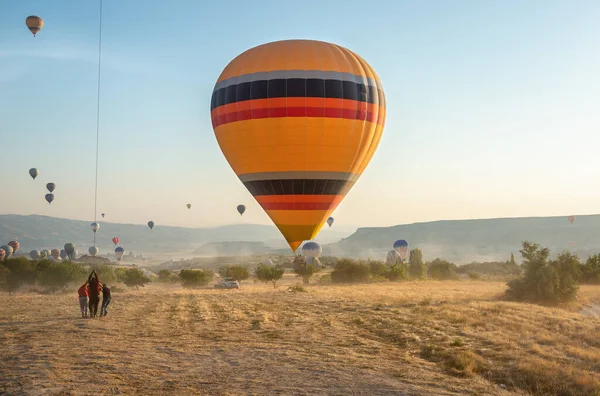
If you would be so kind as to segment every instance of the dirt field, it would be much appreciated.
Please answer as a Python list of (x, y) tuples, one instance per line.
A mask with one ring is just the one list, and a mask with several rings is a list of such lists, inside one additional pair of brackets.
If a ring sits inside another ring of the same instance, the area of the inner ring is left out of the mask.
[[(98, 394), (181, 395), (193, 394), (428, 395), (506, 395), (525, 394), (600, 395), (600, 318), (579, 313), (579, 307), (565, 309), (504, 302), (496, 299), (505, 290), (505, 283), (467, 281), (390, 283), (346, 286), (318, 285), (306, 287), (306, 292), (288, 292), (285, 284), (274, 290), (271, 286), (248, 283), (239, 290), (188, 290), (151, 285), (137, 291), (115, 292), (107, 319), (80, 319), (76, 292), (53, 296), (26, 294), (0, 295), (0, 395), (81, 395)], [(581, 304), (600, 301), (600, 287), (582, 287)]]

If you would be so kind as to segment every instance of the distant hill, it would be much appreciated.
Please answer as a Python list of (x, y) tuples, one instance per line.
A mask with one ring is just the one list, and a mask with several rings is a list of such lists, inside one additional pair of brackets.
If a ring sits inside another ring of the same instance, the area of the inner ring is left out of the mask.
[[(246, 224), (230, 225), (211, 228), (190, 228), (163, 226), (157, 223), (152, 231), (145, 225), (119, 224), (100, 221), (100, 228), (97, 234), (97, 242), (101, 256), (113, 250), (112, 237), (117, 236), (121, 239), (120, 244), (128, 251), (133, 251), (137, 254), (167, 254), (173, 252), (189, 254), (203, 244), (214, 242), (261, 242), (270, 247), (277, 248), (286, 246), (284, 238), (276, 227), (266, 225)], [(80, 254), (85, 254), (93, 242), (93, 234), (88, 221), (73, 220), (36, 215), (0, 215), (0, 246), (11, 240), (18, 240), (21, 245), (21, 252), (28, 252), (33, 249), (48, 249), (61, 247), (68, 242), (74, 243)], [(349, 234), (329, 230), (320, 238), (324, 243), (337, 241)]]
[(323, 245), (323, 254), (359, 258), (384, 259), (386, 252), (392, 249), (393, 242), (398, 239), (405, 239), (409, 241), (411, 248), (419, 248), (423, 251), (424, 259), (429, 260), (439, 257), (457, 263), (480, 261), (507, 260), (513, 252), (516, 259), (520, 260), (519, 250), (522, 241), (528, 240), (539, 243), (551, 249), (552, 253), (568, 249), (584, 257), (590, 254), (600, 253), (600, 215), (577, 215), (574, 224), (569, 223), (566, 216), (552, 217), (512, 218), (440, 221), (374, 228), (359, 228), (354, 234), (336, 243)]

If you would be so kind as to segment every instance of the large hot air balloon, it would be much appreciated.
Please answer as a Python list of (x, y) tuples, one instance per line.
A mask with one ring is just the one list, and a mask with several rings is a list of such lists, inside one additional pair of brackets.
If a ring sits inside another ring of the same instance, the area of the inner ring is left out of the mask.
[(35, 249), (30, 251), (30, 256), (32, 260), (39, 260), (41, 256), (40, 255), (40, 251), (39, 251)]
[(575, 216), (570, 216), (569, 215), (568, 220), (572, 225), (575, 219)]
[(147, 224), (150, 229), (152, 230), (154, 226), (154, 222), (153, 221), (149, 221)]
[(44, 24), (44, 22), (42, 18), (37, 16), (31, 15), (33, 16), (28, 16), (26, 19), (26, 25), (31, 32), (34, 36), (35, 37), (38, 32), (43, 28)]
[(18, 241), (10, 241), (7, 245), (13, 248), (13, 253), (15, 253), (19, 250), (20, 246), (20, 245)]
[(0, 248), (0, 261), (3, 261), (5, 259), (6, 253), (4, 249)]
[(47, 183), (46, 188), (47, 186), (47, 190), (51, 193), (55, 190), (55, 183)]
[(241, 215), (243, 215), (243, 213), (244, 213), (246, 209), (245, 205), (238, 205), (237, 208), (238, 213)]
[(9, 259), (11, 257), (13, 253), (13, 249), (11, 246), (7, 245), (2, 245), (4, 246), (0, 246), (0, 250), (1, 249), (5, 251), (5, 259)]
[(334, 222), (334, 218), (333, 217), (329, 217), (327, 220), (327, 224), (328, 224), (330, 228)]
[(375, 72), (360, 56), (338, 45), (313, 40), (286, 40), (265, 44), (248, 50), (231, 61), (218, 78), (211, 99), (211, 118), (216, 137), (222, 151), (233, 170), (280, 230), (294, 252), (304, 240), (314, 239), (326, 220), (355, 183), (370, 161), (380, 141), (385, 119), (385, 99), (381, 83)]
[(45, 197), (46, 201), (50, 204), (53, 202), (54, 198), (54, 194), (50, 193), (48, 194), (46, 194)]
[(100, 227), (99, 223), (95, 222), (94, 222), (90, 224), (90, 226), (93, 232), (95, 233)]
[(115, 249), (115, 253), (117, 260), (117, 261), (121, 261), (121, 260), (123, 256), (125, 251), (124, 250), (122, 247), (118, 247), (116, 248)]
[(399, 254), (400, 258), (404, 261), (407, 257), (409, 252), (408, 249), (408, 242), (405, 240), (398, 240), (394, 242), (393, 247), (395, 251)]
[(39, 175), (39, 171), (35, 168), (31, 168), (29, 171), (29, 175), (35, 180), (35, 178)]
[(91, 246), (88, 250), (90, 256), (96, 256), (98, 254), (99, 250), (97, 246)]
[(191, 204), (187, 203), (189, 204), (186, 205), (189, 210), (191, 208)]
[(114, 237), (113, 236), (112, 241), (115, 244), (113, 245), (117, 245), (120, 240), (118, 237)]
[(58, 260), (60, 257), (60, 250), (55, 248), (56, 249), (52, 249), (50, 253), (52, 257), (56, 260)]
[(60, 255), (61, 259), (65, 260), (69, 257), (68, 256), (67, 252), (63, 249), (64, 250), (60, 250)]

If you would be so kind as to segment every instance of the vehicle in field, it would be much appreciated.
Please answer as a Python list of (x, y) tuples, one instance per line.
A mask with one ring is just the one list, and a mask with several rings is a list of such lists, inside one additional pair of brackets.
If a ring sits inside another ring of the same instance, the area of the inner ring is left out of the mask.
[(239, 289), (240, 287), (239, 283), (236, 279), (232, 278), (224, 278), (214, 286), (216, 287), (214, 288), (227, 289)]

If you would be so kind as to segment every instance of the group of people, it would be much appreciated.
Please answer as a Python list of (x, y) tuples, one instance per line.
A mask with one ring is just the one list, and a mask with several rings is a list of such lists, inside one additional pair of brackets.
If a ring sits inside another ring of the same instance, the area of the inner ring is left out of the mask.
[(97, 312), (100, 299), (100, 294), (102, 294), (102, 302), (100, 314), (100, 317), (108, 315), (107, 308), (111, 301), (111, 296), (110, 289), (107, 284), (103, 284), (98, 280), (98, 275), (94, 269), (88, 278), (88, 279), (78, 290), (80, 307), (82, 318), (88, 318), (88, 306), (89, 308), (89, 317), (93, 318), (97, 316)]

